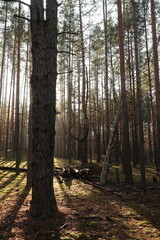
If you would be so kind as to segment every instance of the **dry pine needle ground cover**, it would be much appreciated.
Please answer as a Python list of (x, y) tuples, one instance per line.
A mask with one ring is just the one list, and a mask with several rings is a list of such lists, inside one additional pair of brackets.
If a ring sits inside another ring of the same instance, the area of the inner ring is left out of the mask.
[[(60, 184), (58, 180), (55, 178), (54, 183), (55, 187), (55, 191), (59, 212), (57, 212), (54, 219), (37, 221), (29, 217), (29, 211), (31, 196), (31, 191), (25, 188), (26, 180), (26, 173), (22, 173), (18, 176), (16, 176), (15, 172), (0, 170), (0, 194), (1, 198), (0, 209), (0, 218), (1, 223), (0, 228), (0, 239), (7, 240), (7, 239), (16, 240), (59, 240), (72, 240), (76, 239), (83, 240), (127, 240), (131, 239), (136, 240), (141, 240), (145, 239), (150, 240), (156, 240), (160, 239), (160, 190), (156, 188), (145, 193), (139, 191), (137, 192), (130, 189), (124, 189), (123, 187), (112, 184), (109, 184), (105, 187), (109, 190), (114, 190), (122, 196), (117, 196), (111, 193), (100, 190), (77, 179), (68, 179)], [(0, 165), (14, 166), (14, 162), (1, 160)], [(55, 164), (62, 166), (62, 161), (57, 160)], [(26, 162), (22, 162), (21, 167), (25, 167)]]

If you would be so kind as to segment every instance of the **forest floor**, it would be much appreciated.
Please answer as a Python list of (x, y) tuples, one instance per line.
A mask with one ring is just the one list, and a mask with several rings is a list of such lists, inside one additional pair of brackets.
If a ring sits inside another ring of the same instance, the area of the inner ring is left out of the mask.
[[(29, 212), (31, 196), (31, 191), (25, 188), (26, 182), (26, 173), (22, 172), (17, 177), (14, 171), (0, 170), (0, 195), (1, 199), (0, 206), (0, 216), (1, 220), (0, 229), (0, 239), (7, 240), (77, 240), (139, 240), (156, 240), (160, 239), (160, 189), (158, 188), (148, 190), (144, 192), (137, 188), (139, 179), (139, 171), (138, 168), (134, 171), (135, 182), (134, 189), (130, 188), (126, 188), (123, 184), (123, 179), (120, 174), (120, 184), (114, 183), (114, 169), (111, 169), (110, 180), (106, 187), (106, 191), (99, 189), (80, 180), (70, 178), (61, 183), (55, 177), (54, 184), (55, 194), (59, 211), (55, 214), (55, 218), (46, 221), (42, 220), (37, 221), (31, 218)], [(148, 166), (147, 171), (147, 186), (153, 186), (151, 178), (154, 173), (154, 169)], [(14, 167), (15, 163), (12, 159), (7, 160), (0, 158), (0, 166)], [(61, 167), (68, 163), (64, 160), (56, 159), (56, 165)], [(98, 175), (98, 169), (101, 169), (99, 165), (95, 164), (92, 167)], [(26, 167), (26, 162), (22, 161), (21, 167)]]

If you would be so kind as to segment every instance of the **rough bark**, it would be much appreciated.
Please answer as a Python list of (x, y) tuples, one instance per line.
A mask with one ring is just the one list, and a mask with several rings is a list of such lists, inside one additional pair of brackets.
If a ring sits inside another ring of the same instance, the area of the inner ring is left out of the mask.
[(4, 26), (3, 41), (3, 46), (2, 53), (1, 66), (0, 81), (0, 105), (1, 107), (1, 102), (2, 98), (1, 100), (2, 94), (2, 87), (4, 71), (5, 61), (6, 47), (6, 43), (7, 37), (6, 39), (7, 27), (8, 9), (8, 3), (5, 3), (6, 7), (5, 5), (6, 9), (5, 7), (5, 21)]
[[(16, 162), (16, 172), (17, 176), (19, 174), (20, 156), (20, 119), (19, 108), (20, 90), (20, 66), (21, 56), (20, 52), (21, 40), (21, 21), (19, 17), (18, 19), (18, 34), (17, 39), (18, 43), (17, 58), (17, 71), (16, 88), (16, 101), (15, 118), (15, 144)], [(21, 12), (21, 5), (19, 2), (19, 16)]]
[(145, 163), (144, 146), (144, 136), (143, 125), (142, 106), (142, 94), (140, 74), (139, 61), (138, 42), (138, 38), (137, 27), (138, 29), (137, 22), (136, 18), (137, 20), (136, 14), (138, 10), (137, 7), (136, 3), (133, 1), (132, 2), (133, 10), (134, 28), (134, 38), (135, 56), (136, 74), (137, 92), (137, 99), (138, 103), (137, 105), (138, 117), (138, 121), (139, 139), (139, 154), (140, 158), (141, 176), (141, 186), (143, 190), (145, 187)]
[(126, 86), (125, 71), (124, 52), (124, 31), (123, 26), (122, 11), (121, 0), (118, 0), (118, 21), (119, 27), (118, 25), (119, 39), (120, 59), (120, 64), (121, 84), (121, 88), (122, 108), (122, 155), (124, 164), (125, 176), (125, 180), (126, 184), (131, 184), (133, 183), (132, 174), (131, 159), (130, 152), (129, 133), (129, 128), (128, 111), (126, 93)]
[(54, 148), (55, 126), (55, 98), (56, 100), (55, 91), (56, 85), (57, 65), (56, 61), (57, 51), (57, 42), (56, 38), (57, 34), (57, 1), (46, 0), (46, 22), (44, 19), (44, 11), (43, 0), (31, 0), (31, 26), (33, 67), (31, 81), (32, 94), (31, 131), (31, 137), (32, 135), (31, 144), (32, 150), (31, 154), (32, 174), (32, 190), (31, 215), (36, 218), (44, 218), (53, 217), (57, 208), (54, 196), (53, 183), (53, 166)]
[(154, 0), (151, 0), (151, 11), (152, 29), (152, 38), (153, 44), (154, 68), (154, 75), (155, 87), (156, 105), (156, 122), (157, 126), (156, 131), (157, 129), (156, 136), (156, 167), (159, 168), (160, 168), (160, 85), (159, 70), (158, 53), (157, 39), (156, 26), (155, 8), (155, 4)]
[(109, 125), (110, 125), (109, 120), (109, 107), (108, 94), (109, 96), (108, 91), (108, 44), (107, 33), (108, 35), (107, 29), (107, 25), (108, 21), (107, 16), (108, 18), (107, 14), (108, 16), (107, 7), (107, 0), (103, 0), (103, 15), (104, 31), (104, 42), (105, 58), (105, 87), (106, 103), (106, 143), (108, 146), (109, 136), (109, 130), (110, 132)]
[[(84, 120), (83, 121), (83, 129), (84, 135), (87, 131), (88, 125), (87, 108), (86, 87), (86, 75), (85, 58), (85, 50), (84, 41), (83, 30), (82, 13), (82, 2), (83, 1), (79, 0), (79, 12), (80, 30), (80, 36), (81, 46), (82, 64), (82, 111)], [(87, 163), (88, 161), (87, 152), (88, 154), (87, 138), (88, 137), (85, 137), (83, 143), (83, 157), (81, 159), (83, 163)]]
[[(155, 163), (156, 161), (156, 153), (155, 155), (156, 149), (156, 133), (155, 129), (156, 129), (155, 123), (154, 110), (153, 98), (152, 93), (152, 81), (151, 77), (150, 60), (149, 54), (148, 37), (147, 29), (146, 18), (146, 9), (144, 6), (144, 19), (145, 37), (146, 54), (147, 62), (148, 79), (149, 91), (150, 101), (150, 105), (148, 111), (149, 120), (148, 123), (149, 147), (149, 161), (151, 161), (152, 163), (153, 159)], [(153, 129), (153, 138), (152, 140), (151, 133), (151, 129)], [(151, 121), (152, 125), (150, 123)]]

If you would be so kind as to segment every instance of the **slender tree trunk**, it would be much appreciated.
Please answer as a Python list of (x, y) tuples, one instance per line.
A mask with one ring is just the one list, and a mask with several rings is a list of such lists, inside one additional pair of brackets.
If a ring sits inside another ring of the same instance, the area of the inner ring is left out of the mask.
[(2, 149), (2, 131), (3, 133), (2, 123), (3, 119), (2, 118), (3, 111), (2, 104), (2, 92), (3, 86), (4, 72), (5, 62), (6, 46), (6, 41), (7, 37), (6, 39), (7, 26), (8, 10), (8, 3), (4, 3), (6, 4), (5, 15), (4, 29), (3, 36), (3, 40), (2, 57), (1, 63), (0, 80), (0, 149)]
[(88, 55), (89, 61), (89, 71), (88, 75), (89, 74), (88, 78), (89, 84), (88, 82), (89, 86), (89, 127), (90, 125), (89, 134), (89, 152), (90, 164), (92, 161), (92, 129), (91, 124), (92, 126), (92, 121), (91, 106), (91, 47), (90, 45), (91, 37), (90, 35), (89, 42), (89, 57)]
[(138, 121), (137, 112), (137, 106), (136, 89), (136, 84), (134, 68), (134, 60), (133, 45), (131, 41), (131, 69), (132, 81), (133, 97), (133, 108), (132, 112), (133, 116), (133, 166), (136, 167), (136, 166), (139, 162), (139, 153), (138, 144), (139, 146), (138, 141), (138, 126), (137, 119)]
[(2, 55), (1, 66), (0, 81), (0, 105), (1, 107), (2, 89), (3, 78), (4, 70), (5, 62), (6, 46), (6, 42), (7, 38), (6, 36), (7, 30), (7, 26), (8, 10), (8, 4), (6, 1), (5, 6), (6, 4), (5, 8), (6, 6), (5, 13), (5, 18), (4, 27), (3, 40), (3, 44)]
[(109, 119), (109, 103), (108, 98), (109, 100), (108, 95), (108, 46), (107, 33), (108, 35), (107, 30), (107, 26), (108, 22), (107, 15), (108, 14), (107, 11), (107, 0), (103, 0), (103, 15), (104, 31), (104, 37), (105, 43), (104, 41), (105, 51), (105, 86), (106, 102), (106, 145), (108, 145), (109, 137), (110, 126)]
[[(148, 79), (149, 93), (150, 101), (148, 109), (148, 119), (149, 117), (148, 124), (148, 132), (149, 150), (149, 162), (153, 162), (153, 160), (156, 164), (156, 134), (155, 127), (154, 110), (153, 104), (152, 87), (151, 73), (150, 64), (149, 50), (148, 43), (148, 35), (147, 31), (146, 16), (146, 8), (144, 5), (144, 21), (145, 37), (146, 53), (147, 61)], [(154, 146), (154, 150), (153, 152), (153, 148)], [(153, 130), (153, 134), (152, 132)], [(153, 139), (152, 137), (153, 135)]]
[(109, 141), (108, 145), (106, 149), (106, 154), (103, 165), (101, 175), (100, 184), (104, 186), (105, 184), (106, 186), (107, 180), (107, 174), (109, 166), (110, 156), (112, 148), (112, 145), (115, 133), (116, 133), (116, 129), (117, 129), (116, 127), (118, 122), (119, 116), (119, 111), (120, 113), (119, 109), (118, 109), (113, 123), (111, 132)]
[[(156, 129), (155, 123), (154, 110), (153, 104), (152, 87), (152, 81), (151, 77), (150, 60), (149, 54), (148, 39), (147, 29), (146, 20), (146, 10), (144, 6), (144, 19), (145, 37), (146, 53), (147, 61), (148, 79), (149, 90), (150, 102), (150, 108), (148, 113), (150, 121), (152, 122), (153, 140), (149, 137), (150, 138), (149, 142), (150, 148), (150, 158), (149, 160), (153, 161), (153, 158), (155, 163), (156, 163), (156, 133), (155, 129)], [(149, 124), (148, 129), (150, 133), (151, 131), (151, 125), (149, 121)], [(153, 141), (154, 151), (154, 153), (152, 147), (152, 143)]]
[[(84, 135), (86, 134), (87, 130), (87, 124), (88, 120), (87, 115), (87, 111), (86, 94), (86, 79), (85, 62), (85, 55), (84, 40), (83, 31), (82, 14), (82, 2), (83, 1), (79, 0), (79, 12), (80, 20), (79, 18), (80, 24), (80, 33), (81, 45), (82, 63), (82, 105), (83, 119), (84, 117), (83, 124), (83, 131)], [(88, 161), (87, 152), (88, 154), (87, 145), (87, 136), (85, 137), (83, 141), (83, 155), (82, 159), (81, 159), (83, 163), (86, 163)]]
[(2, 105), (2, 114), (3, 112), (2, 119), (2, 130), (3, 128), (2, 133), (2, 150), (5, 151), (6, 136), (7, 134), (7, 121), (6, 121), (8, 113), (7, 99), (8, 93), (8, 80), (9, 64), (8, 66), (9, 60), (9, 54), (7, 54), (6, 64), (5, 69), (6, 69), (5, 74), (4, 85), (3, 83), (4, 87), (3, 88), (4, 92), (3, 90)]
[[(97, 162), (100, 162), (101, 156), (101, 133), (100, 128), (101, 130), (100, 121), (101, 109), (99, 109), (99, 87), (98, 80), (99, 82), (98, 75), (98, 64), (96, 64), (95, 69), (95, 87), (96, 99), (95, 103), (96, 101), (95, 107), (96, 105), (96, 150), (97, 158)], [(97, 57), (98, 59), (98, 56)]]
[(144, 136), (143, 125), (142, 106), (142, 96), (141, 85), (141, 81), (139, 71), (140, 73), (139, 64), (138, 48), (137, 29), (137, 19), (136, 14), (138, 10), (134, 1), (132, 1), (133, 10), (134, 28), (134, 39), (135, 55), (136, 73), (137, 92), (137, 97), (138, 105), (137, 103), (138, 119), (139, 138), (139, 154), (140, 158), (141, 174), (141, 188), (144, 189), (145, 187), (145, 164), (144, 145)]
[[(80, 65), (79, 56), (77, 52), (77, 73), (78, 77), (77, 75), (78, 89), (78, 114), (77, 129), (77, 134), (78, 138), (80, 138), (81, 130), (81, 121), (80, 117), (81, 103), (80, 88), (81, 87), (80, 84)], [(83, 155), (82, 157), (83, 154), (82, 153), (82, 143), (79, 141), (77, 141), (77, 159), (82, 159)]]
[[(15, 136), (15, 92), (16, 82), (15, 71), (15, 67), (16, 61), (15, 56), (14, 54), (13, 62), (13, 77), (12, 75), (13, 81), (12, 96), (11, 111), (11, 137), (12, 141), (11, 139), (11, 144), (13, 152), (13, 157), (15, 154), (15, 140), (14, 142)], [(15, 54), (16, 48), (16, 37), (15, 35), (15, 41), (14, 52)]]
[[(71, 54), (70, 56), (71, 48), (71, 34), (69, 34), (69, 39), (68, 43), (69, 47), (68, 66), (68, 108), (67, 115), (68, 125), (67, 138), (68, 136), (67, 143), (67, 156), (69, 160), (69, 163), (71, 163), (71, 157), (72, 147), (71, 140), (72, 142), (71, 133), (71, 113), (72, 109), (71, 105), (72, 97), (71, 98), (72, 94), (72, 87), (71, 70)], [(71, 32), (71, 20), (70, 18), (69, 28), (69, 32)]]
[(154, 74), (155, 86), (156, 104), (156, 121), (157, 127), (156, 125), (157, 134), (156, 139), (157, 137), (156, 146), (156, 166), (158, 170), (160, 167), (160, 85), (159, 70), (158, 53), (157, 39), (156, 26), (155, 8), (155, 1), (153, 0), (151, 0), (151, 11), (152, 29), (152, 34), (153, 46), (154, 64)]
[(10, 120), (9, 122), (10, 118), (10, 114), (11, 106), (10, 107), (11, 103), (11, 96), (13, 84), (13, 80), (14, 68), (12, 68), (11, 80), (10, 91), (9, 96), (8, 109), (7, 113), (6, 126), (6, 132), (5, 147), (5, 158), (9, 157), (8, 156), (8, 149), (9, 133), (9, 128)]
[(122, 107), (122, 135), (122, 156), (124, 164), (125, 176), (125, 180), (126, 184), (133, 184), (132, 174), (131, 159), (130, 151), (129, 134), (129, 128), (128, 111), (126, 93), (126, 85), (125, 72), (124, 53), (124, 32), (123, 28), (122, 11), (121, 0), (118, 0), (118, 21), (119, 25), (118, 29), (119, 33), (119, 38), (120, 58), (120, 63), (121, 83), (121, 87)]
[(29, 138), (28, 144), (28, 148), (27, 163), (27, 186), (28, 188), (32, 187), (32, 141), (31, 143), (32, 135), (32, 118), (31, 120), (32, 112), (32, 107), (33, 103), (32, 96), (32, 91), (30, 88), (30, 102), (29, 115), (29, 119), (28, 134), (28, 140)]
[[(18, 42), (17, 59), (17, 71), (16, 88), (16, 102), (15, 119), (15, 142), (16, 160), (16, 172), (17, 176), (19, 174), (20, 156), (20, 120), (19, 107), (20, 83), (20, 64), (21, 58), (20, 52), (21, 38), (21, 22), (20, 18), (18, 18), (18, 32), (17, 36)], [(21, 11), (21, 5), (19, 2), (19, 15), (20, 17)]]

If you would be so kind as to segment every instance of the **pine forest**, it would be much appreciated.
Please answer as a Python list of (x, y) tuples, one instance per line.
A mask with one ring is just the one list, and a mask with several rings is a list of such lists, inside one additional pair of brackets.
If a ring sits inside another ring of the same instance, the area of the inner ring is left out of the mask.
[(7, 240), (114, 240), (160, 240), (160, 82), (160, 0), (67, 0), (60, 2), (53, 0), (0, 0), (0, 196), (1, 200), (0, 207), (1, 216), (0, 233), (0, 239)]

